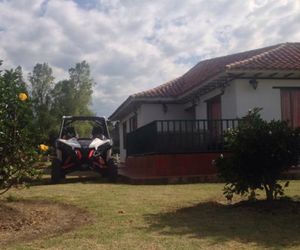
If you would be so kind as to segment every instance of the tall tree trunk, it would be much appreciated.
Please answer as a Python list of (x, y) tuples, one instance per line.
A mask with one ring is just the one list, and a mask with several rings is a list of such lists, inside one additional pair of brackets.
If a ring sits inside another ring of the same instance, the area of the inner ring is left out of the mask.
[(273, 201), (274, 199), (274, 187), (271, 185), (264, 184), (265, 191), (266, 193), (266, 197), (268, 201)]

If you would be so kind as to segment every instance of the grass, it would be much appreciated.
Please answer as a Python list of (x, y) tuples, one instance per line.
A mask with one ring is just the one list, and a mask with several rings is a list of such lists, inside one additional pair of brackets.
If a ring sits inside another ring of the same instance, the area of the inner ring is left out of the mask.
[[(11, 190), (3, 199), (10, 196), (14, 198), (52, 200), (72, 204), (85, 209), (94, 216), (95, 223), (55, 237), (39, 239), (32, 242), (14, 244), (8, 249), (119, 249), (247, 249), (300, 249), (300, 206), (294, 206), (292, 210), (281, 209), (266, 211), (248, 207), (226, 205), (222, 195), (223, 184), (150, 185), (145, 186), (141, 185), (111, 184), (99, 181), (80, 181), (58, 185), (38, 185), (19, 191)], [(285, 194), (299, 200), (300, 188), (300, 181), (292, 181)]]

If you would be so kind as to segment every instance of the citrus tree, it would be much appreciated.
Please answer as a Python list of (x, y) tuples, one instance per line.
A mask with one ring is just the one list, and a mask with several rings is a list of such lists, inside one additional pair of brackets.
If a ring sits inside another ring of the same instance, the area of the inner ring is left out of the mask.
[(27, 92), (26, 86), (22, 78), (22, 71), (20, 67), (15, 70), (0, 72), (0, 191), (1, 195), (13, 186), (19, 186), (25, 184), (26, 180), (30, 179), (35, 176), (37, 173), (33, 166), (36, 156), (35, 148), (32, 142), (34, 128), (31, 127), (32, 117), (32, 112), (30, 103)]
[[(225, 139), (230, 153), (226, 156), (221, 155), (215, 162), (220, 175), (227, 183), (224, 188), (224, 194), (230, 200), (234, 194), (247, 195), (254, 198), (256, 189), (265, 190), (267, 200), (272, 200), (284, 194), (284, 187), (278, 181), (283, 171), (287, 170), (291, 166), (296, 164), (299, 156), (299, 147), (300, 133), (299, 129), (295, 129), (290, 127), (286, 121), (272, 121), (268, 122), (262, 119), (259, 113), (260, 109), (256, 108), (248, 113), (240, 122), (237, 128), (229, 130), (225, 135)], [(289, 185), (286, 182), (285, 186)]]

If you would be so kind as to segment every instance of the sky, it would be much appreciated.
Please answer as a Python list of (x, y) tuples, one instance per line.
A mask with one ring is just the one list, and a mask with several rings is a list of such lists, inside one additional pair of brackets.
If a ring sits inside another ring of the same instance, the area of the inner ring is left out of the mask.
[(90, 64), (92, 77), (96, 83), (94, 87), (92, 109), (99, 115), (108, 116), (131, 94), (151, 88), (173, 79), (181, 75), (201, 60), (285, 42), (300, 42), (300, 0), (294, 0), (146, 0), (0, 0), (0, 59), (4, 61), (2, 68), (14, 68), (21, 65), (26, 75), (31, 72), (35, 64), (46, 62), (51, 66), (57, 81), (68, 77), (68, 69), (72, 67), (78, 62), (85, 60)]

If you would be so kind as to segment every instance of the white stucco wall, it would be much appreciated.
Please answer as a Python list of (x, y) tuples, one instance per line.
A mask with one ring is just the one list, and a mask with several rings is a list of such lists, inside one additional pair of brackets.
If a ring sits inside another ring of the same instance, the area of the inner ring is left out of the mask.
[(194, 114), (193, 112), (189, 112), (185, 110), (187, 108), (182, 104), (166, 104), (167, 108), (167, 112), (164, 112), (163, 105), (161, 104), (142, 104), (141, 107), (140, 123), (138, 127), (145, 125), (155, 120), (159, 120), (186, 119), (195, 119)]
[(232, 119), (237, 118), (238, 114), (237, 113), (237, 97), (236, 84), (238, 84), (234, 81), (232, 81), (229, 86), (226, 87), (224, 93), (221, 97), (221, 106), (222, 118), (225, 119)]
[[(248, 110), (257, 107), (263, 108), (261, 112), (262, 118), (269, 121), (273, 119), (281, 120), (281, 106), (280, 89), (275, 87), (300, 87), (300, 80), (268, 80), (258, 79), (258, 86), (256, 90), (249, 84), (249, 80), (245, 79), (238, 79), (231, 82), (230, 86), (226, 87), (224, 94), (221, 95), (222, 109), (222, 118), (227, 119), (240, 118), (247, 114)], [(222, 92), (218, 89), (200, 97), (200, 101), (196, 107), (196, 119), (207, 119), (207, 108), (206, 101), (220, 94)]]
[(281, 106), (280, 89), (273, 87), (300, 87), (300, 80), (262, 80), (258, 79), (258, 85), (257, 89), (253, 89), (248, 80), (237, 80), (235, 85), (236, 89), (237, 107), (237, 116), (241, 117), (247, 114), (248, 110), (255, 107), (259, 107), (263, 108), (261, 112), (262, 118), (269, 121), (273, 119), (280, 120), (281, 118)]
[(124, 145), (123, 138), (123, 130), (122, 123), (120, 123), (119, 132), (120, 139), (119, 141), (120, 145), (119, 146), (120, 156), (120, 160), (121, 162), (125, 162), (126, 151), (123, 146)]
[(126, 122), (127, 122), (127, 128), (128, 130), (128, 125), (129, 125), (127, 120), (123, 119), (125, 120), (120, 121), (119, 132), (120, 139), (119, 140), (120, 146), (119, 144), (120, 156), (120, 160), (121, 162), (125, 162), (126, 151), (123, 146), (124, 145), (123, 134), (123, 123)]
[(139, 127), (141, 123), (141, 107), (138, 107), (137, 110), (134, 112), (132, 112), (125, 117), (121, 120), (120, 121), (119, 131), (120, 141), (120, 158), (121, 162), (123, 162), (125, 161), (126, 153), (126, 149), (124, 149), (123, 144), (124, 146), (123, 137), (123, 125), (124, 121), (126, 123), (127, 133), (130, 132), (130, 128), (129, 119), (135, 115), (135, 113), (136, 112), (137, 116), (137, 126)]
[[(237, 114), (236, 102), (236, 91), (235, 82), (231, 82), (229, 86), (227, 86), (224, 92), (221, 96), (221, 101), (222, 103), (221, 108), (222, 118), (225, 119), (229, 119), (236, 118)], [(196, 107), (196, 119), (207, 119), (207, 100), (208, 100), (216, 96), (221, 94), (221, 90), (219, 89), (215, 89), (215, 90), (208, 93), (200, 97), (200, 98)]]

